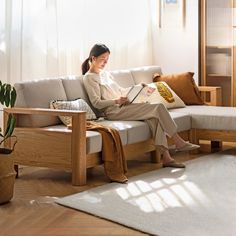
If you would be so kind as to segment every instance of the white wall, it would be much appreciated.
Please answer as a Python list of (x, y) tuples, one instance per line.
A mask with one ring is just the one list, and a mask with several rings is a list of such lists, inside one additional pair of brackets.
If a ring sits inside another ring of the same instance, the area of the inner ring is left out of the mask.
[[(198, 84), (198, 74), (201, 74), (198, 70), (198, 31), (198, 0), (186, 0), (186, 8), (185, 27), (181, 28), (159, 28), (157, 20), (153, 25), (153, 58), (154, 64), (160, 65), (162, 68), (163, 74), (178, 73), (189, 71), (195, 72), (194, 78)], [(155, 5), (157, 1), (153, 2), (153, 9), (159, 9)], [(154, 19), (159, 18), (154, 15)]]

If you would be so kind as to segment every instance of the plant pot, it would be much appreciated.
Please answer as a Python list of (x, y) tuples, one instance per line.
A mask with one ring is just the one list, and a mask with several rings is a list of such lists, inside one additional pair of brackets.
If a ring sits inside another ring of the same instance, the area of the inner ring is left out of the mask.
[(16, 173), (14, 169), (14, 161), (12, 155), (10, 155), (0, 154), (0, 204), (6, 203), (10, 201), (12, 199), (14, 190), (14, 185)]

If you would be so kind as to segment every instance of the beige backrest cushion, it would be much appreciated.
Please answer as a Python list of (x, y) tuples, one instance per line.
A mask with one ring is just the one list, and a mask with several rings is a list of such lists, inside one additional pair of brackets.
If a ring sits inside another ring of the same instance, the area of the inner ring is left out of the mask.
[(62, 83), (64, 87), (67, 98), (67, 100), (74, 100), (78, 98), (82, 98), (83, 99), (87, 102), (88, 101), (88, 97), (85, 91), (82, 79), (82, 76), (68, 76), (62, 78)]
[(85, 100), (94, 112), (95, 113), (97, 117), (99, 117), (103, 116), (103, 113), (102, 113), (93, 107), (90, 102), (88, 96), (84, 87), (83, 80), (83, 76), (67, 76), (62, 79), (62, 81), (65, 91), (67, 98), (68, 101), (74, 100), (78, 98), (81, 98)]
[(162, 72), (160, 66), (145, 66), (141, 67), (133, 68), (130, 70), (134, 80), (135, 84), (144, 83), (148, 84), (149, 83), (153, 82), (153, 75), (156, 73), (162, 74)]
[[(17, 93), (16, 107), (39, 108), (50, 108), (50, 101), (59, 99), (64, 100), (67, 98), (64, 89), (61, 79), (43, 79), (41, 80), (29, 81), (17, 83), (14, 85), (16, 89)], [(19, 126), (32, 127), (41, 127), (53, 125), (57, 124), (61, 122), (58, 117), (54, 116), (49, 116), (27, 115), (21, 115), (18, 120)]]
[(162, 72), (160, 66), (145, 66), (141, 67), (137, 67), (129, 69), (123, 70), (114, 70), (109, 72), (113, 75), (115, 81), (121, 86), (125, 88), (130, 87), (136, 84), (143, 83), (147, 83), (147, 84), (152, 82), (153, 76), (156, 73), (162, 74)]
[(115, 80), (121, 87), (125, 88), (130, 87), (134, 85), (135, 85), (135, 83), (132, 75), (130, 71), (128, 70), (115, 70), (110, 72), (114, 78), (114, 82)]
[[(17, 91), (17, 96), (16, 107), (48, 108), (50, 105), (50, 101), (57, 100), (73, 100), (77, 98), (83, 98), (91, 107), (97, 116), (98, 117), (104, 115), (97, 110), (92, 107), (90, 103), (82, 81), (82, 76), (66, 76), (66, 77), (54, 79), (43, 79), (39, 80), (16, 83), (15, 87)], [(158, 66), (147, 66), (143, 67), (134, 68), (129, 70), (115, 70), (110, 72), (114, 76), (114, 80), (121, 86), (124, 87), (128, 87), (142, 82), (147, 83), (151, 83), (153, 74), (157, 73), (161, 73), (161, 68)], [(59, 117), (49, 116), (41, 116), (35, 115), (29, 116), (21, 115), (19, 118), (19, 125), (29, 127), (41, 127), (53, 125), (60, 123)]]

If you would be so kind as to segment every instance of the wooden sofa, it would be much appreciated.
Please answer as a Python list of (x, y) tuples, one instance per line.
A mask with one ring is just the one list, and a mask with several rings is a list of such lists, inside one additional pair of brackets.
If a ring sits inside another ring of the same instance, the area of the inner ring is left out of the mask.
[[(85, 112), (79, 111), (57, 110), (49, 109), (49, 99), (46, 94), (47, 83), (55, 82), (55, 80), (47, 79), (42, 91), (38, 91), (34, 86), (44, 81), (43, 80), (27, 82), (23, 82), (15, 85), (18, 95), (18, 101), (15, 108), (4, 108), (4, 123), (9, 113), (13, 113), (17, 119), (16, 127), (14, 132), (18, 139), (18, 142), (13, 153), (16, 166), (23, 165), (54, 168), (72, 171), (72, 185), (82, 185), (86, 184), (86, 169), (102, 164), (101, 155), (101, 151), (89, 153), (88, 149), (88, 131), (86, 131), (86, 121)], [(128, 70), (114, 71), (113, 75), (122, 86), (129, 86), (133, 83), (148, 82), (152, 82), (152, 75), (157, 72), (161, 73), (160, 67), (155, 66), (136, 68)], [(124, 145), (125, 154), (127, 158), (140, 155), (141, 153), (151, 152), (152, 161), (157, 163), (160, 162), (160, 155), (149, 135), (145, 138), (130, 142), (127, 141)], [(189, 115), (177, 113), (175, 115), (176, 122), (186, 126), (178, 131), (186, 140), (197, 142), (202, 134), (195, 129), (191, 129), (190, 124), (191, 121)], [(211, 105), (220, 105), (220, 88), (216, 87), (199, 87), (204, 99), (208, 98), (207, 102)], [(73, 99), (81, 97), (87, 100), (86, 94), (82, 91), (75, 90), (68, 97), (68, 91), (65, 97), (56, 96), (57, 90), (63, 89), (67, 91), (70, 86), (75, 87), (73, 84), (66, 88), (64, 83), (64, 87), (53, 91), (54, 95), (50, 95), (50, 99)], [(58, 115), (68, 116), (72, 116), (72, 130), (67, 129), (66, 127), (58, 123)], [(72, 83), (78, 83), (82, 78), (56, 78), (67, 83), (71, 79)], [(134, 127), (126, 132), (130, 132), (138, 126), (143, 124), (139, 123), (135, 123)], [(136, 132), (136, 136), (140, 136), (142, 132)], [(79, 85), (81, 89), (83, 90), (83, 86)], [(43, 101), (38, 103), (38, 99)], [(48, 121), (49, 116), (51, 120)], [(22, 90), (25, 90), (23, 94)]]

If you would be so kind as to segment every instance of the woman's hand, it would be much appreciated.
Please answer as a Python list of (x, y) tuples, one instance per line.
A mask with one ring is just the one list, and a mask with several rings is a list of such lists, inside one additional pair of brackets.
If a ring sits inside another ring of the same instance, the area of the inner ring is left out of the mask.
[(126, 97), (121, 97), (117, 99), (116, 98), (115, 103), (120, 105), (120, 106), (129, 104), (128, 98)]

